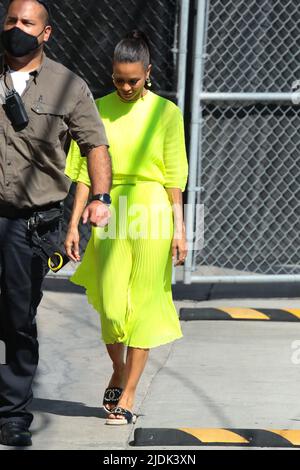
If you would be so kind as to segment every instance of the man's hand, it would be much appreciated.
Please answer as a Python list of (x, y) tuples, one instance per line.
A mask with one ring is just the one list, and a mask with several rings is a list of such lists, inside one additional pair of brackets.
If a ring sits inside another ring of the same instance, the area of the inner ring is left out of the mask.
[(79, 234), (78, 227), (69, 227), (68, 230), (65, 241), (64, 245), (67, 256), (72, 260), (76, 262), (80, 261), (79, 244), (80, 238)]
[(111, 216), (111, 213), (107, 205), (106, 205), (100, 201), (92, 201), (86, 208), (83, 214), (82, 220), (84, 225), (89, 221), (93, 226), (98, 227), (105, 227), (108, 223)]

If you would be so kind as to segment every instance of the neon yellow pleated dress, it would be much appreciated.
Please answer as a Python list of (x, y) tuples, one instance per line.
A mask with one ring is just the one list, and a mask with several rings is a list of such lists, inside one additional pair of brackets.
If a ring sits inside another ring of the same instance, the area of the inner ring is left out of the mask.
[[(88, 301), (100, 314), (103, 340), (107, 344), (122, 343), (127, 346), (139, 348), (151, 348), (174, 341), (182, 336), (179, 320), (172, 298), (171, 290), (173, 221), (172, 208), (165, 188), (176, 188), (185, 189), (188, 171), (184, 137), (183, 119), (179, 108), (168, 100), (148, 91), (144, 97), (132, 103), (122, 101), (115, 92), (97, 100), (97, 106), (107, 132), (113, 169), (112, 202), (112, 217), (108, 226), (104, 228), (92, 228), (92, 234), (81, 263), (71, 279), (73, 283), (85, 287)], [(90, 186), (86, 158), (81, 157), (78, 146), (73, 141), (67, 160), (66, 174), (74, 181), (80, 181)]]

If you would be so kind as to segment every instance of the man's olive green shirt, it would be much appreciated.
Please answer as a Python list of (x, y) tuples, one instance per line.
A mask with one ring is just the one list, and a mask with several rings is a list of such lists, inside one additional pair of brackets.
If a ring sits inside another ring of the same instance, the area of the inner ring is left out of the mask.
[(13, 206), (20, 209), (33, 208), (61, 201), (67, 196), (71, 182), (65, 175), (66, 153), (68, 143), (71, 138), (78, 142), (82, 155), (87, 155), (91, 149), (103, 145), (108, 145), (104, 127), (87, 84), (79, 77), (62, 65), (49, 59), (44, 55), (40, 68), (31, 74), (22, 98), (30, 121), (27, 127), (20, 131), (15, 131), (5, 112), (3, 105), (3, 86), (6, 91), (13, 88), (11, 77), (4, 60), (4, 57), (0, 57), (0, 110), (0, 206)]

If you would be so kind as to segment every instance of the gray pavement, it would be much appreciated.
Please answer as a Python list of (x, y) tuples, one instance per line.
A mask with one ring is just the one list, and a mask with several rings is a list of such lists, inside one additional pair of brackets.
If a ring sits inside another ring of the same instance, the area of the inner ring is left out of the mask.
[[(103, 393), (111, 374), (111, 366), (100, 338), (100, 326), (99, 317), (88, 304), (84, 295), (53, 292), (45, 292), (38, 316), (40, 347), (40, 364), (35, 383), (35, 399), (31, 408), (36, 417), (32, 426), (34, 444), (31, 449), (71, 449), (140, 450), (131, 446), (134, 430), (141, 427), (168, 428), (207, 428), (211, 427), (277, 429), (300, 429), (300, 402), (299, 398), (300, 366), (292, 363), (292, 343), (300, 339), (300, 323), (291, 323), (212, 321), (182, 322), (184, 338), (172, 344), (152, 350), (149, 362), (139, 387), (135, 410), (140, 415), (135, 426), (112, 427), (105, 425), (105, 415), (100, 406)], [(237, 306), (283, 308), (300, 308), (300, 299), (241, 299), (229, 299), (199, 302), (177, 302), (176, 307), (202, 306)], [(9, 448), (0, 446), (1, 451)]]

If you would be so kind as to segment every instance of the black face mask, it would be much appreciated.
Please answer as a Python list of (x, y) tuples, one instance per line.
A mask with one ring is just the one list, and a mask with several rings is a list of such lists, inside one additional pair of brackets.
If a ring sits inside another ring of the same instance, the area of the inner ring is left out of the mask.
[(2, 31), (1, 36), (2, 43), (5, 50), (7, 52), (14, 57), (22, 57), (27, 55), (41, 46), (38, 42), (38, 37), (45, 31), (43, 30), (37, 37), (29, 34), (23, 31), (19, 27), (15, 27), (6, 31)]

